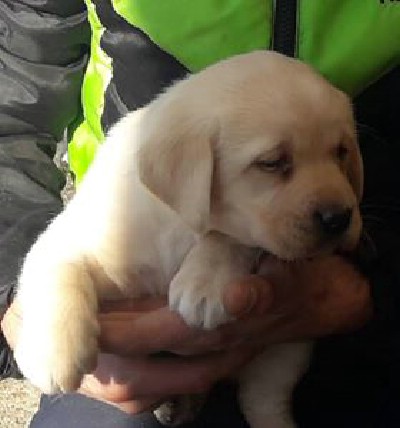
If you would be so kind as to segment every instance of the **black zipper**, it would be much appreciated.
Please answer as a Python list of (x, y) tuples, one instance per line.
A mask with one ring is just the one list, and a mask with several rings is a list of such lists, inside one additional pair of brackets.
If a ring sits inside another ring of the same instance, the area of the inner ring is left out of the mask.
[(274, 21), (273, 38), (272, 49), (285, 55), (293, 57), (296, 55), (297, 35), (297, 0), (274, 0)]

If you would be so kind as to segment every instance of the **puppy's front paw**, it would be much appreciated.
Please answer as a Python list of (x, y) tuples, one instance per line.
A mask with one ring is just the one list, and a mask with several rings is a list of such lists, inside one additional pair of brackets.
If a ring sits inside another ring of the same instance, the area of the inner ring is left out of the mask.
[[(68, 314), (56, 313), (57, 309), (53, 307), (45, 322), (40, 322), (45, 319), (41, 314), (37, 314), (36, 320), (32, 321), (31, 315), (23, 323), (21, 333), (15, 351), (15, 358), (23, 374), (44, 393), (70, 392), (76, 390), (80, 385), (83, 375), (92, 371), (95, 367), (98, 352), (97, 339), (99, 329), (96, 319), (92, 314), (73, 311), (69, 311)], [(43, 308), (45, 312), (50, 308)]]
[(193, 421), (200, 411), (206, 400), (207, 395), (203, 394), (192, 394), (173, 397), (169, 400), (161, 404), (153, 413), (161, 424), (170, 427), (176, 427)]
[(244, 247), (233, 240), (217, 232), (209, 232), (193, 247), (186, 257), (180, 269), (170, 284), (169, 295), (170, 308), (180, 313), (188, 325), (210, 329), (214, 328), (233, 319), (226, 313), (223, 303), (223, 297), (224, 289), (235, 281), (249, 273), (253, 265), (256, 252), (252, 249)]
[(27, 265), (21, 277), (20, 288), (17, 296), (22, 312), (22, 323), (15, 350), (16, 361), (24, 375), (36, 386), (45, 393), (69, 392), (77, 389), (80, 385), (83, 375), (92, 371), (95, 367), (97, 356), (99, 327), (97, 319), (97, 298), (92, 281), (85, 268), (81, 263), (61, 263), (55, 267), (43, 266), (38, 260), (35, 271), (30, 269), (31, 265)]
[(182, 272), (178, 273), (170, 285), (169, 298), (169, 302), (170, 308), (180, 314), (188, 325), (208, 329), (212, 329), (232, 319), (226, 312), (223, 303), (223, 292), (224, 288), (227, 283), (221, 276), (214, 272), (214, 276), (211, 272), (205, 272), (192, 275)]

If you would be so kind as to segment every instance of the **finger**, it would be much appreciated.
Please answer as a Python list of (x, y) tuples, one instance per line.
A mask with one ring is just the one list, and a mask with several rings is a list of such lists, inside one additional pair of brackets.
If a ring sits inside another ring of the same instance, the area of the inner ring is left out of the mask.
[(232, 334), (232, 330), (230, 329), (219, 328), (214, 330), (206, 331), (200, 333), (196, 336), (180, 343), (178, 346), (172, 347), (168, 350), (176, 355), (188, 356), (203, 355), (207, 353), (214, 352), (224, 351), (240, 346), (243, 342), (242, 338), (239, 338)]
[(281, 315), (269, 313), (273, 308), (274, 301), (271, 284), (261, 277), (255, 275), (250, 276), (235, 284), (227, 288), (224, 293), (223, 299), (225, 308), (230, 315), (241, 321), (226, 324), (215, 330), (204, 332), (200, 332), (197, 336), (188, 338), (189, 340), (181, 342), (179, 346), (170, 350), (181, 355), (196, 355), (212, 351), (219, 351), (237, 348), (245, 343), (248, 344), (245, 337), (238, 333), (237, 327), (245, 320), (253, 318), (259, 322), (260, 317), (268, 314), (272, 322)]
[(233, 284), (225, 289), (223, 300), (224, 306), (228, 314), (236, 318), (241, 318), (253, 315), (261, 315), (267, 312), (273, 303), (273, 292), (271, 284), (264, 279), (256, 275), (252, 275), (235, 284)]
[[(164, 397), (192, 393), (201, 393), (206, 391), (218, 380), (227, 377), (252, 358), (257, 350), (254, 349), (246, 349), (233, 352), (211, 354), (203, 357), (169, 358), (140, 358), (136, 359), (120, 358), (120, 364), (116, 367), (115, 356), (102, 354), (100, 363), (93, 375), (89, 376), (83, 387), (91, 391), (96, 395), (104, 397), (113, 402), (123, 402), (152, 397)], [(107, 358), (113, 360), (112, 364), (107, 364)]]
[(135, 313), (127, 312), (107, 314), (100, 314), (99, 319), (101, 327), (100, 344), (101, 348), (106, 352), (115, 353), (121, 355), (141, 355), (170, 349), (183, 341), (190, 339), (199, 333), (195, 330), (190, 328), (177, 313), (171, 312), (166, 306), (152, 311), (139, 314)]
[(167, 306), (168, 302), (166, 297), (162, 296), (155, 297), (143, 297), (135, 299), (129, 299), (110, 301), (104, 301), (100, 303), (100, 313), (106, 314), (112, 312), (145, 312), (158, 309)]
[(253, 357), (255, 353), (255, 349), (246, 349), (244, 350), (237, 350), (237, 352), (217, 353), (201, 357), (188, 358), (176, 360), (156, 362), (157, 361), (149, 361), (143, 362), (141, 379), (137, 379), (139, 385), (141, 385), (141, 392), (144, 396), (157, 394), (166, 395), (178, 395), (192, 393), (202, 393), (208, 391), (213, 384), (219, 380), (230, 376)]
[(79, 393), (80, 393), (94, 399), (104, 401), (120, 409), (126, 413), (131, 414), (137, 414), (142, 412), (155, 410), (160, 404), (166, 400), (166, 398), (159, 396), (147, 397), (135, 400), (123, 401), (114, 401), (106, 396), (102, 396), (98, 394), (94, 394), (91, 390), (83, 386), (79, 389)]
[[(344, 280), (339, 277), (330, 281), (324, 276), (322, 290), (314, 290), (315, 285), (310, 286), (306, 283), (298, 284), (297, 291), (298, 295), (291, 294), (290, 298), (286, 299), (286, 303), (282, 301), (282, 296), (278, 296), (276, 307), (263, 317), (253, 317), (234, 324), (230, 328), (232, 337), (242, 337), (248, 344), (261, 343), (268, 345), (283, 342), (314, 339), (328, 335), (352, 331), (362, 326), (371, 316), (373, 312), (368, 281), (355, 271), (348, 271)], [(300, 289), (305, 286), (309, 287), (305, 290)], [(242, 345), (246, 344), (243, 340)], [(323, 287), (324, 283), (327, 287)]]

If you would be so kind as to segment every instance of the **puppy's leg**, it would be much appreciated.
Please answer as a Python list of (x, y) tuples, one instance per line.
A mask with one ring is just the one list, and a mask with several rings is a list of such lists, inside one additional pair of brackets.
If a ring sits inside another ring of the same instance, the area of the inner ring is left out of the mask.
[(170, 427), (176, 427), (193, 421), (205, 403), (207, 396), (206, 394), (189, 394), (187, 395), (177, 396), (161, 404), (160, 407), (153, 412), (156, 417), (161, 424)]
[(180, 313), (189, 325), (211, 329), (231, 319), (224, 309), (223, 300), (223, 292), (225, 287), (230, 285), (235, 281), (250, 273), (256, 259), (257, 251), (243, 246), (227, 236), (215, 232), (204, 235), (187, 255), (180, 269), (171, 282), (169, 292), (169, 300), (170, 308)]
[(251, 428), (295, 428), (296, 426), (291, 416), (291, 411), (290, 407), (292, 391), (299, 378), (307, 368), (312, 347), (311, 343), (304, 342), (276, 345), (269, 347), (246, 367), (241, 374), (239, 379), (240, 383), (239, 400), (242, 410)]
[(94, 369), (97, 355), (97, 338), (99, 330), (97, 319), (97, 298), (94, 285), (83, 259), (56, 260), (53, 255), (34, 246), (27, 258), (21, 277), (17, 297), (22, 309), (22, 326), (19, 334), (15, 351), (16, 360), (22, 372), (30, 381), (44, 392), (49, 393), (72, 391), (79, 387), (83, 375)]

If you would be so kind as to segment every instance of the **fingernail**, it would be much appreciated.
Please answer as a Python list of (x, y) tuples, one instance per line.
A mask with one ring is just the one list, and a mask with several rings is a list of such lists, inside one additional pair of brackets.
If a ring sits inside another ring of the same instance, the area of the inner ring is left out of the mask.
[(263, 315), (268, 312), (273, 304), (273, 295), (271, 287), (268, 283), (261, 279), (254, 279), (252, 284), (247, 287), (247, 302), (245, 310), (240, 314), (242, 316), (251, 314), (254, 315)]
[(236, 308), (234, 315), (238, 318), (242, 317), (248, 314), (253, 310), (257, 303), (258, 299), (258, 291), (256, 285), (244, 284), (240, 284), (240, 291), (236, 294), (237, 300), (235, 303)]

